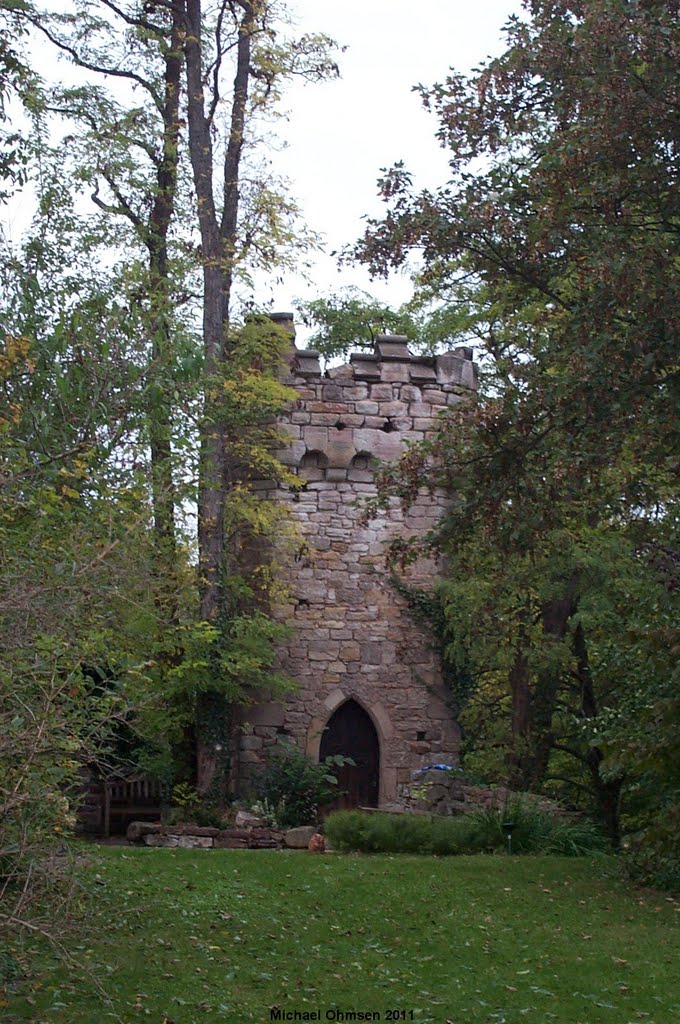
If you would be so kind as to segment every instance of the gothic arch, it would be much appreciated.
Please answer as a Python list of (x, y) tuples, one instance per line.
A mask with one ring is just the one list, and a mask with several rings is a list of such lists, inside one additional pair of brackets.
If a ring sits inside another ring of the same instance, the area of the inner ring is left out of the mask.
[(315, 761), (319, 761), (323, 733), (334, 715), (343, 705), (352, 701), (360, 707), (370, 720), (376, 732), (379, 749), (379, 784), (378, 797), (379, 805), (394, 800), (396, 795), (396, 773), (386, 765), (386, 755), (395, 734), (389, 714), (382, 703), (376, 702), (369, 705), (355, 694), (346, 692), (340, 688), (336, 688), (328, 695), (323, 704), (324, 718), (317, 717), (312, 720), (307, 733), (306, 752)]
[(359, 807), (377, 807), (379, 802), (380, 760), (380, 745), (377, 731), (371, 718), (359, 702), (351, 698), (339, 706), (330, 717), (321, 737), (319, 756), (321, 761), (340, 756), (348, 760), (344, 763), (337, 764), (332, 770), (338, 781), (338, 795), (329, 809), (347, 809)]

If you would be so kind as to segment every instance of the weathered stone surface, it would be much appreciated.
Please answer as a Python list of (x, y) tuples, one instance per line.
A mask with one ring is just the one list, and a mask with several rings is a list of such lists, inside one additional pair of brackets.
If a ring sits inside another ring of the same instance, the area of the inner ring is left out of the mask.
[(297, 353), (296, 362), (293, 369), (297, 373), (304, 377), (309, 376), (318, 376), (320, 373), (319, 354), (310, 350), (306, 350)]
[(258, 750), (262, 748), (262, 739), (257, 734), (252, 736), (244, 736), (241, 740), (241, 748), (244, 750)]
[(381, 365), (381, 379), (390, 382), (408, 382), (410, 379), (410, 369), (407, 363), (395, 361), (396, 362), (386, 362)]
[(405, 806), (411, 810), (448, 816), (464, 814), (483, 809), (501, 809), (514, 797), (526, 800), (551, 813), (560, 814), (564, 811), (556, 802), (535, 794), (517, 794), (503, 786), (493, 787), (474, 786), (463, 782), (455, 771), (451, 772), (432, 770), (426, 772), (413, 774), (413, 783), (405, 793)]
[(373, 400), (365, 400), (357, 402), (355, 407), (357, 412), (367, 415), (378, 415), (380, 410), (379, 403)]
[[(375, 496), (375, 464), (398, 459), (407, 440), (415, 442), (432, 433), (437, 415), (474, 385), (474, 365), (466, 352), (456, 351), (439, 358), (411, 356), (404, 338), (382, 337), (373, 354), (353, 354), (347, 366), (333, 369), (326, 376), (307, 374), (295, 383), (299, 398), (287, 421), (301, 434), (292, 444), (304, 445), (314, 464), (296, 470), (307, 483), (304, 491), (293, 496), (282, 488), (276, 494), (293, 516), (306, 543), (296, 553), (276, 552), (292, 596), (277, 614), (293, 629), (293, 639), (282, 645), (274, 668), (297, 680), (298, 688), (273, 714), (266, 694), (262, 709), (243, 709), (243, 721), (255, 727), (243, 730), (238, 777), (243, 790), (253, 789), (255, 778), (281, 733), (316, 758), (322, 734), (335, 710), (348, 699), (355, 699), (374, 721), (380, 745), (380, 804), (405, 805), (414, 768), (437, 762), (456, 763), (460, 735), (446, 702), (438, 658), (423, 627), (415, 621), (407, 605), (390, 584), (385, 565), (386, 548), (392, 539), (432, 529), (447, 503), (447, 494), (423, 492), (406, 516), (395, 499), (386, 511), (365, 522), (360, 503)], [(408, 568), (408, 582), (417, 587), (432, 585), (439, 569), (434, 561), (421, 561)]]
[(251, 834), (252, 830), (243, 828), (231, 828), (220, 830), (215, 840), (238, 839), (247, 842)]
[(261, 839), (268, 839), (276, 843), (281, 844), (283, 843), (284, 831), (269, 827), (262, 829), (258, 834), (255, 829), (253, 832)]
[(200, 826), (189, 823), (180, 825), (167, 826), (164, 830), (168, 835), (175, 835), (180, 836), (188, 834), (195, 836), (206, 837), (214, 837), (221, 831), (215, 827)]
[(245, 849), (264, 849), (281, 848), (283, 844), (283, 832), (265, 826), (249, 828), (214, 829), (189, 825), (165, 828), (161, 826), (161, 831), (142, 835), (142, 840), (147, 846), (172, 848), (207, 849), (217, 848), (224, 849), (236, 848)]
[(250, 723), (255, 726), (283, 726), (285, 713), (282, 705), (274, 703), (257, 705), (247, 709), (247, 718)]
[(178, 847), (183, 848), (189, 848), (193, 849), (198, 848), (213, 848), (213, 840), (211, 837), (195, 835), (196, 834), (185, 834), (185, 835), (178, 837)]
[(153, 847), (177, 847), (179, 844), (180, 836), (175, 835), (157, 834), (148, 834), (143, 837), (143, 841), (145, 845)]
[(258, 828), (264, 825), (262, 819), (248, 811), (243, 810), (239, 810), (236, 815), (235, 820), (235, 824), (237, 828)]
[(163, 827), (160, 823), (140, 822), (131, 822), (127, 829), (126, 836), (129, 842), (141, 842), (144, 836), (160, 833)]
[(306, 445), (304, 440), (296, 440), (284, 449), (277, 450), (277, 456), (282, 463), (289, 466), (295, 466), (299, 464), (306, 451)]
[(317, 831), (315, 826), (302, 826), (289, 829), (284, 833), (284, 842), (286, 847), (294, 849), (307, 849), (310, 841)]
[(467, 362), (454, 352), (449, 352), (439, 357), (437, 361), (437, 378), (440, 383), (461, 383)]
[(421, 383), (436, 382), (438, 378), (437, 369), (430, 364), (424, 361), (413, 362), (410, 367), (410, 380), (415, 383)]
[(406, 336), (400, 335), (378, 334), (375, 339), (375, 354), (382, 360), (393, 360), (409, 362), (411, 358), (407, 345), (408, 340)]

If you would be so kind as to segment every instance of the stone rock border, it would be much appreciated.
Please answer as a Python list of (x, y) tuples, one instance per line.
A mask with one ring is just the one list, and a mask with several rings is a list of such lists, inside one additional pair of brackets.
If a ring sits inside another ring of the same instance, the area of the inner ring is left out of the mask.
[(127, 829), (127, 838), (129, 842), (150, 847), (204, 849), (307, 849), (309, 839), (318, 830), (313, 826), (304, 826), (283, 831), (270, 828), (266, 826), (240, 827), (221, 829), (189, 824), (166, 826), (159, 823), (139, 822), (132, 822)]

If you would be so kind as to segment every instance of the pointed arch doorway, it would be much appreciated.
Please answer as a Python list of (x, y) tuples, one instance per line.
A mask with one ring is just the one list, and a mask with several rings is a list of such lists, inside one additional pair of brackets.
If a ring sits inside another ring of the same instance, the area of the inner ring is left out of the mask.
[(340, 793), (338, 799), (326, 807), (325, 811), (354, 808), (360, 806), (377, 807), (379, 798), (380, 756), (379, 741), (376, 729), (370, 717), (357, 701), (349, 698), (332, 714), (322, 735), (318, 759), (322, 761), (330, 756), (339, 754), (352, 759), (354, 764), (334, 769)]

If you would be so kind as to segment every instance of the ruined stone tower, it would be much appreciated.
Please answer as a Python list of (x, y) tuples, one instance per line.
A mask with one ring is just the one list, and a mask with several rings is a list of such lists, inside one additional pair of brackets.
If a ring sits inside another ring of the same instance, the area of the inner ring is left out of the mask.
[[(397, 459), (407, 442), (427, 438), (437, 415), (477, 386), (471, 350), (461, 348), (434, 358), (412, 355), (403, 336), (378, 335), (373, 353), (353, 353), (348, 364), (322, 372), (317, 352), (294, 350), (288, 382), (300, 396), (282, 422), (293, 442), (277, 455), (307, 482), (299, 493), (263, 487), (267, 497), (287, 502), (305, 541), (305, 555), (289, 561), (284, 570), (291, 587), (292, 604), (280, 613), (293, 628), (293, 637), (279, 653), (278, 669), (295, 679), (299, 688), (282, 703), (266, 702), (244, 710), (239, 730), (238, 787), (242, 792), (283, 734), (316, 759), (338, 752), (353, 757), (356, 767), (345, 769), (340, 781), (349, 805), (398, 806), (415, 769), (433, 762), (456, 763), (460, 734), (448, 706), (437, 655), (425, 630), (417, 622), (385, 572), (385, 543), (397, 534), (425, 533), (438, 519), (446, 496), (423, 494), (406, 516), (397, 505), (365, 525), (357, 501), (375, 493), (374, 469), (377, 462)], [(433, 582), (437, 567), (420, 562), (409, 571), (409, 581), (420, 586)]]

